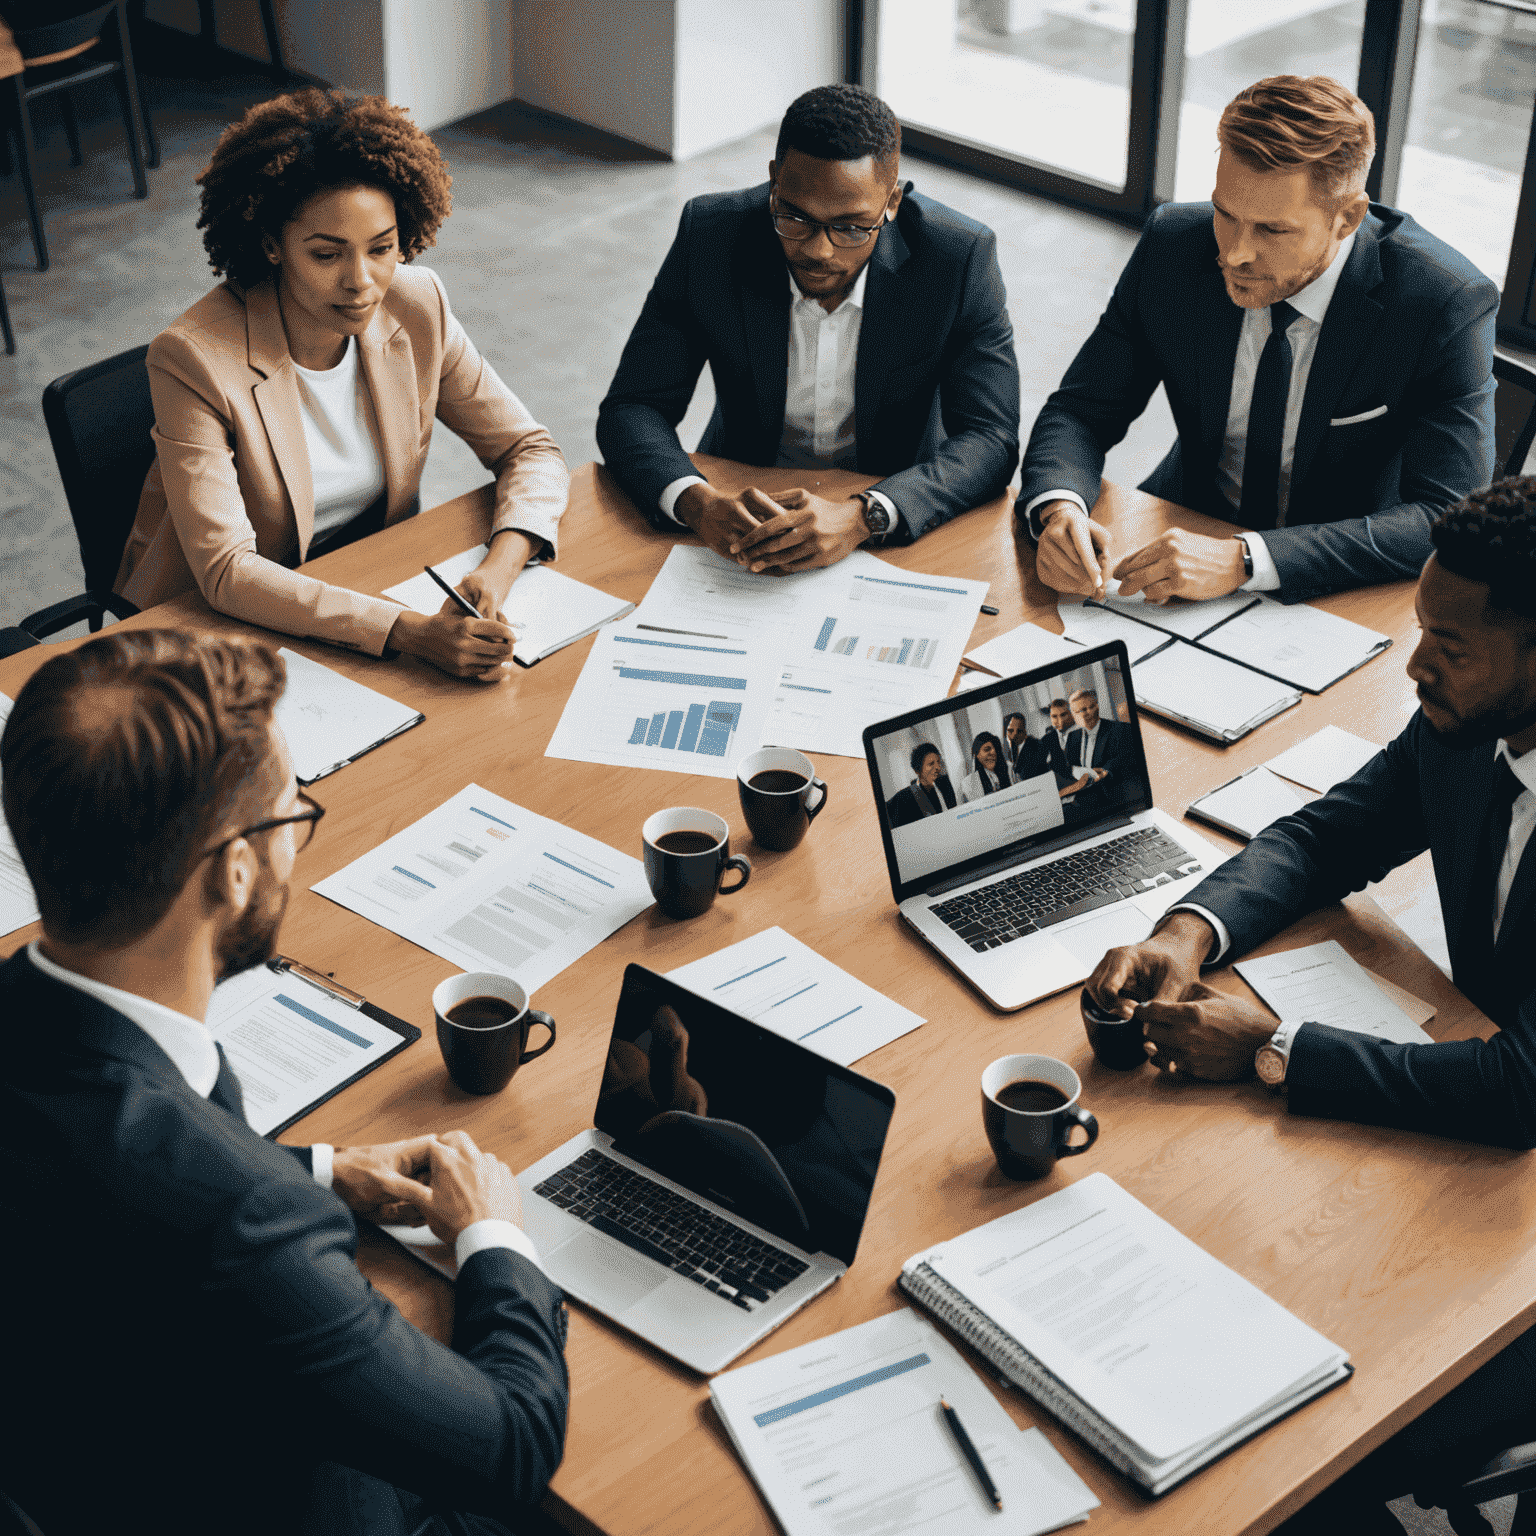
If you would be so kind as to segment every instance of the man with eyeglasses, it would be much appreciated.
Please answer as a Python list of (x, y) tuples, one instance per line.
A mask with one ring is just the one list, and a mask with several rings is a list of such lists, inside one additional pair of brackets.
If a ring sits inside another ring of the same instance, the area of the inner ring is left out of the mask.
[[(239, 1082), (204, 1023), (215, 983), (272, 957), (296, 861), (324, 811), (300, 791), (273, 709), (286, 681), (281, 658), (260, 643), (141, 630), (113, 632), (45, 662), (20, 692), (0, 742), (5, 814), (38, 899), (44, 935), (0, 964), (0, 1014), (7, 1026), (0, 1085), (0, 1142), (8, 1172), (0, 1207), (30, 1258), (3, 1266), (0, 1302), (12, 1322), (6, 1376), (24, 1408), (0, 1444), (0, 1486), (49, 1534), (106, 1532), (138, 1520), (165, 1536), (293, 1531), (298, 1536), (500, 1536), (527, 1529), (563, 1451), (568, 1395), (563, 1301), (522, 1230), (513, 1174), (459, 1131), (370, 1147), (278, 1147), (246, 1124)], [(359, 1273), (353, 1212), (383, 1221), (426, 1222), (459, 1259), (452, 1349), (419, 1334)]]
[[(693, 198), (632, 332), (597, 420), (597, 440), (607, 465), (642, 512), (659, 529), (691, 528), (711, 548), (754, 571), (780, 573), (831, 565), (863, 544), (904, 543), (1003, 492), (1018, 460), (1019, 383), (1006, 297), (992, 231), (901, 182), (899, 125), (885, 102), (854, 85), (833, 85), (806, 92), (786, 112), (766, 185)], [(698, 450), (751, 465), (792, 467), (806, 472), (797, 488), (770, 494), (752, 486), (737, 496), (712, 487), (685, 453), (676, 432), (706, 362), (713, 376), (717, 404)], [(869, 491), (850, 497), (820, 495), (818, 471), (834, 467), (882, 477)]]

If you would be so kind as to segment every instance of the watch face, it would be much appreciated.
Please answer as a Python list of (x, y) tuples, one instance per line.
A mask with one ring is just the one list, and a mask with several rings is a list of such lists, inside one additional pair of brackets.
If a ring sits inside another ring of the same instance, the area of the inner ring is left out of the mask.
[(1273, 1047), (1266, 1045), (1259, 1050), (1256, 1056), (1255, 1065), (1257, 1074), (1264, 1083), (1273, 1086), (1283, 1081), (1286, 1063), (1280, 1052)]

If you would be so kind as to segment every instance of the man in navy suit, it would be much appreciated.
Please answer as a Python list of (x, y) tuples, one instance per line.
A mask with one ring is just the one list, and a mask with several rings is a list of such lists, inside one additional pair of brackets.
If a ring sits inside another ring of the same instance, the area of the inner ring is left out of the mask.
[(1077, 813), (1096, 815), (1121, 799), (1120, 791), (1137, 764), (1136, 734), (1130, 725), (1100, 716), (1098, 696), (1094, 689), (1080, 689), (1071, 694), (1069, 703), (1076, 726), (1067, 737), (1065, 755), (1073, 783), (1080, 786), (1073, 804)]
[[(44, 936), (0, 964), (0, 1012), (8, 1026), (0, 1089), (0, 1141), (8, 1171), (0, 1208), (35, 1258), (1, 1266), (0, 1303), (11, 1322), (6, 1371), (17, 1413), (0, 1445), (0, 1486), (51, 1536), (144, 1527), (162, 1536), (450, 1536), (545, 1529), (537, 1506), (563, 1452), (568, 1394), (563, 1300), (523, 1231), (514, 1175), (460, 1131), (375, 1147), (279, 1147), (246, 1124), (240, 1083), (204, 1022), (214, 984), (272, 956), (296, 856), (322, 812), (299, 792), (273, 707), (285, 684), (282, 659), (257, 643), (141, 630), (107, 635), (44, 663), (18, 696), (0, 744), (5, 814), (37, 896)], [(358, 1272), (353, 1211), (384, 1221), (427, 1222), (459, 1261), (451, 1349), (418, 1332)]]
[[(1269, 828), (1192, 890), (1143, 944), (1108, 952), (1088, 983), (1102, 1005), (1143, 1020), (1155, 1065), (1193, 1077), (1230, 1080), (1252, 1071), (1286, 1095), (1290, 1112), (1421, 1131), (1523, 1150), (1536, 1147), (1536, 858), (1530, 839), (1536, 824), (1536, 477), (1499, 481), (1438, 518), (1416, 598), (1422, 637), (1407, 667), (1422, 706), (1401, 734), (1352, 778)], [(1427, 849), (1432, 855), (1456, 985), (1501, 1028), (1491, 1039), (1403, 1045), (1299, 1019), (1276, 1020), (1257, 1005), (1199, 986), (1199, 970), (1254, 947), (1306, 912), (1361, 888)], [(1399, 1532), (1383, 1501), (1411, 1491), (1430, 1491), (1507, 1447), (1536, 1440), (1536, 1335), (1525, 1333), (1296, 1517), (1296, 1531)]]
[[(1353, 93), (1326, 77), (1276, 76), (1241, 91), (1221, 116), (1215, 188), (1211, 203), (1164, 206), (1149, 221), (1100, 321), (1035, 422), (1025, 457), (1017, 508), (1035, 542), (1040, 579), (1060, 591), (1098, 593), (1112, 573), (1126, 594), (1200, 599), (1243, 589), (1275, 592), (1282, 601), (1416, 576), (1429, 552), (1429, 524), (1439, 512), (1489, 481), (1494, 471), (1494, 383), (1491, 374), (1498, 289), (1472, 264), (1401, 211), (1369, 202), (1363, 186), (1375, 146), (1372, 115)], [(1106, 451), (1120, 441), (1162, 383), (1177, 425), (1178, 440), (1140, 489), (1254, 531), (1217, 539), (1176, 528), (1113, 563), (1107, 531), (1091, 519)]]
[[(854, 85), (833, 85), (806, 92), (787, 110), (765, 186), (693, 198), (627, 344), (597, 421), (597, 440), (607, 466), (647, 518), (661, 530), (692, 529), (710, 547), (755, 571), (791, 571), (833, 564), (864, 543), (904, 543), (1003, 492), (1018, 458), (1019, 379), (995, 239), (990, 230), (901, 183), (899, 124), (885, 103)], [(806, 472), (801, 487), (769, 496), (753, 487), (738, 495), (713, 488), (690, 461), (675, 432), (707, 362), (718, 400), (699, 450), (752, 465), (793, 467)], [(817, 471), (834, 466), (882, 477), (867, 493), (830, 499), (816, 494)]]

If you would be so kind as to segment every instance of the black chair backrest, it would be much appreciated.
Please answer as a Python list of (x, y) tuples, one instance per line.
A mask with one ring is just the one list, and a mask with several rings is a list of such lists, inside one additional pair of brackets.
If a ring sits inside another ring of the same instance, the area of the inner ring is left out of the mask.
[(43, 411), (79, 542), (87, 589), (110, 590), (135, 517), (145, 477), (156, 455), (150, 432), (154, 414), (145, 359), (148, 347), (143, 345), (54, 380), (43, 392)]
[[(87, 42), (99, 34), (116, 4), (63, 6), (56, 4), (35, 7), (13, 4), (4, 8), (17, 47), (25, 59), (44, 58)], [(78, 12), (61, 18), (57, 15), (61, 8)]]
[(1513, 476), (1522, 473), (1533, 442), (1536, 438), (1536, 368), (1495, 351), (1493, 369), (1497, 383), (1495, 403), (1496, 475)]

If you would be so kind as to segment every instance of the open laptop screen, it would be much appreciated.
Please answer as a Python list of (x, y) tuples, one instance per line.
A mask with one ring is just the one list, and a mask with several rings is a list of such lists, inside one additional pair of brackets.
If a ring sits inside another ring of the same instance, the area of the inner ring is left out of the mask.
[(895, 1102), (891, 1091), (636, 964), (626, 969), (595, 1116), (596, 1128), (614, 1137), (617, 1151), (801, 1248), (853, 1262)]
[(1123, 643), (1086, 649), (1081, 657), (989, 684), (867, 729), (863, 735), (897, 901), (940, 881), (1070, 839), (1076, 833), (1151, 807), (1152, 801)]

